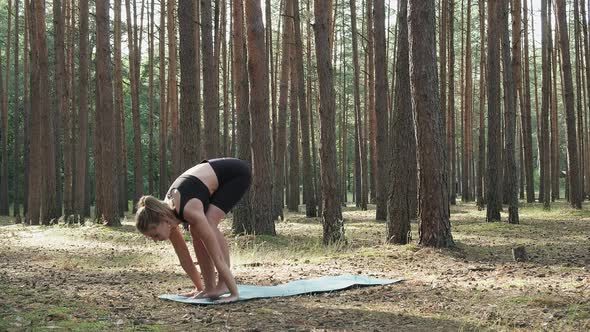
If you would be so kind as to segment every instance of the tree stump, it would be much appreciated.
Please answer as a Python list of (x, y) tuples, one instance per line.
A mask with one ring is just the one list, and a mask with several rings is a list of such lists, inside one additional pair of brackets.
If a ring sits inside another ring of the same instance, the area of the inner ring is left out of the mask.
[(515, 261), (519, 262), (523, 262), (528, 260), (528, 256), (526, 250), (524, 246), (518, 246), (520, 247), (513, 248), (512, 251), (513, 257)]

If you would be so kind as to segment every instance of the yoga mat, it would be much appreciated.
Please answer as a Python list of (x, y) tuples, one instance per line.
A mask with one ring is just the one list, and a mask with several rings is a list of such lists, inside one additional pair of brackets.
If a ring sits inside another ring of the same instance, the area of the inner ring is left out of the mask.
[[(240, 296), (238, 301), (244, 301), (254, 299), (262, 298), (285, 297), (304, 294), (313, 294), (347, 289), (356, 286), (371, 286), (392, 284), (402, 281), (403, 279), (390, 280), (359, 275), (340, 275), (336, 276), (328, 276), (312, 279), (306, 279), (294, 281), (284, 284), (271, 286), (238, 285)], [(204, 305), (217, 304), (214, 300), (208, 299), (197, 299), (184, 297), (172, 294), (159, 295), (159, 298), (185, 303), (199, 305)]]

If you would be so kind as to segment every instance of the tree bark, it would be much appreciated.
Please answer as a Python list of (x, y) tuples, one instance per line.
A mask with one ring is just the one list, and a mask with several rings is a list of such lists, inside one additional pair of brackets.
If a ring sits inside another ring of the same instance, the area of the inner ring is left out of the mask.
[(397, 244), (405, 244), (409, 243), (410, 221), (416, 214), (417, 182), (417, 168), (415, 135), (410, 86), (408, 38), (407, 5), (407, 0), (401, 0), (398, 16), (398, 34), (399, 46), (396, 63), (395, 99), (395, 108), (391, 141), (393, 154), (396, 158), (391, 158), (392, 163), (390, 192), (388, 203), (388, 231), (387, 238), (389, 242)]
[[(19, 191), (19, 187), (21, 186), (19, 173), (22, 169), (19, 162), (19, 157), (21, 154), (20, 148), (21, 144), (22, 134), (20, 126), (22, 111), (20, 99), (16, 98), (14, 102), (15, 106), (13, 125), (13, 130), (15, 134), (14, 156), (13, 171), (13, 189), (14, 195), (13, 214), (16, 218), (17, 222), (20, 220), (21, 212), (21, 201)], [(19, 89), (20, 76), (19, 69), (19, 36), (20, 31), (19, 20), (19, 0), (15, 0), (15, 7), (14, 11), (15, 15), (14, 50), (14, 82), (13, 87), (15, 91), (15, 95), (18, 96), (20, 92)], [(25, 57), (28, 55), (24, 52)]]
[(519, 224), (518, 203), (518, 176), (516, 162), (516, 146), (515, 142), (516, 138), (516, 91), (512, 63), (512, 59), (510, 52), (508, 5), (509, 0), (503, 0), (502, 9), (502, 50), (504, 89), (507, 107), (506, 112), (507, 117), (506, 122), (505, 136), (506, 140), (506, 151), (505, 160), (506, 161), (508, 174), (504, 177), (509, 180), (503, 185), (507, 187), (509, 210), (508, 222), (511, 224)]
[[(236, 101), (237, 129), (237, 154), (239, 158), (248, 162), (252, 160), (251, 155), (250, 134), (251, 126), (250, 122), (248, 80), (247, 64), (246, 41), (244, 29), (244, 4), (243, 0), (232, 0), (233, 6), (233, 27), (232, 36), (233, 64), (234, 88)], [(234, 210), (233, 215), (232, 229), (234, 233), (245, 233), (250, 234), (254, 233), (254, 225), (252, 203), (252, 189), (251, 187), (238, 203)]]
[[(389, 156), (388, 137), (388, 88), (386, 52), (385, 23), (385, 9), (383, 0), (374, 0), (374, 27), (375, 49), (375, 93), (380, 97), (375, 99), (376, 129), (376, 153), (377, 171), (376, 175), (378, 179), (385, 179), (389, 173), (389, 161), (387, 157)], [(376, 210), (376, 220), (387, 220), (388, 185), (388, 181), (381, 181), (377, 181)]]
[[(181, 142), (180, 151), (176, 152), (181, 154), (180, 165), (181, 169), (187, 169), (193, 166), (200, 161), (199, 157), (200, 151), (199, 145), (201, 141), (200, 132), (200, 124), (201, 114), (197, 104), (196, 81), (198, 74), (196, 68), (196, 64), (194, 60), (196, 56), (195, 43), (194, 6), (194, 0), (179, 0), (178, 5), (179, 30), (180, 62), (181, 78), (180, 85), (181, 89), (180, 100), (180, 132)], [(213, 141), (212, 137), (205, 142)]]
[(523, 22), (524, 48), (524, 85), (521, 91), (523, 91), (522, 97), (524, 100), (521, 110), (521, 126), (523, 133), (524, 165), (524, 173), (526, 181), (526, 198), (528, 203), (532, 203), (535, 199), (534, 180), (533, 150), (532, 139), (531, 110), (531, 94), (529, 50), (528, 19), (528, 9), (527, 0), (524, 0), (523, 5), (524, 16), (522, 14)]
[(166, 193), (168, 182), (167, 159), (168, 118), (168, 113), (166, 107), (167, 98), (166, 97), (166, 82), (165, 63), (166, 59), (165, 48), (165, 28), (166, 6), (165, 2), (163, 0), (160, 4), (159, 44), (159, 66), (158, 70), (159, 76), (159, 105), (158, 109), (159, 115), (159, 195), (162, 196)]
[(500, 42), (501, 26), (501, 7), (499, 1), (488, 2), (488, 49), (487, 80), (488, 102), (488, 137), (487, 146), (488, 154), (487, 163), (486, 200), (487, 204), (486, 219), (489, 222), (500, 221), (501, 199), (501, 189), (502, 173), (501, 160), (502, 138), (500, 134), (501, 122), (500, 99), (501, 101), (500, 82)]
[[(300, 147), (299, 126), (298, 91), (299, 87), (296, 76), (298, 76), (295, 60), (296, 56), (294, 46), (289, 49), (290, 55), (290, 93), (289, 98), (290, 120), (289, 131), (290, 129), (289, 142), (289, 184), (288, 209), (292, 212), (298, 212), (300, 201)], [(291, 34), (291, 44), (294, 45), (294, 36)], [(287, 4), (292, 6), (294, 0)]]
[(471, 1), (467, 0), (467, 21), (466, 34), (465, 73), (464, 103), (463, 132), (463, 141), (462, 164), (462, 181), (461, 198), (463, 202), (467, 202), (472, 201), (470, 189), (470, 172), (472, 146), (471, 142), (472, 138), (472, 112), (473, 98), (472, 93), (473, 89), (472, 84), (472, 71), (471, 48)]
[(250, 79), (250, 112), (252, 121), (255, 127), (252, 133), (253, 178), (252, 191), (252, 205), (254, 212), (254, 231), (258, 234), (276, 235), (272, 211), (272, 176), (271, 153), (270, 147), (271, 143), (269, 121), (269, 102), (268, 98), (269, 92), (267, 68), (265, 57), (264, 27), (262, 23), (262, 15), (259, 1), (246, 1), (245, 6), (247, 33), (248, 61), (248, 71)]
[(366, 154), (364, 141), (365, 139), (361, 114), (360, 90), (360, 69), (358, 57), (358, 45), (357, 36), (358, 34), (356, 18), (356, 0), (350, 0), (351, 19), (352, 39), (353, 64), (354, 68), (354, 81), (353, 85), (354, 93), (355, 125), (355, 150), (359, 160), (356, 162), (359, 168), (357, 173), (360, 174), (357, 178), (357, 186), (361, 187), (357, 189), (357, 196), (356, 198), (359, 203), (361, 210), (367, 210), (368, 198), (368, 176), (366, 158)]
[[(455, 9), (454, 0), (448, 0), (448, 13), (447, 20), (448, 46), (448, 95), (446, 96), (448, 99), (446, 114), (447, 126), (446, 131), (447, 137), (447, 141), (446, 145), (448, 150), (447, 154), (449, 163), (448, 166), (449, 176), (450, 204), (455, 205), (456, 203), (457, 174), (456, 169), (456, 151), (455, 124), (456, 120), (455, 115), (455, 70), (454, 27), (454, 15)], [(463, 67), (461, 63), (460, 68)]]
[(115, 15), (114, 20), (114, 93), (115, 99), (114, 106), (116, 121), (116, 144), (118, 151), (118, 155), (116, 158), (118, 173), (117, 177), (118, 181), (119, 199), (119, 215), (121, 216), (127, 208), (126, 181), (127, 166), (126, 163), (126, 133), (123, 119), (125, 118), (122, 74), (122, 55), (121, 51), (122, 45), (122, 32), (121, 9), (121, 0), (115, 0), (114, 5), (114, 11)]
[(204, 158), (215, 158), (218, 154), (219, 131), (215, 131), (216, 127), (215, 123), (217, 118), (218, 107), (215, 95), (217, 90), (216, 85), (217, 80), (215, 75), (217, 75), (213, 50), (212, 19), (212, 14), (211, 1), (207, 0), (201, 0), (201, 30), (202, 40), (201, 44), (202, 48), (203, 70), (203, 84), (204, 120), (205, 139), (204, 143), (205, 149), (205, 154)]
[(551, 73), (551, 57), (550, 30), (548, 26), (547, 8), (548, 10), (547, 0), (541, 0), (541, 16), (542, 38), (542, 92), (541, 131), (541, 178), (543, 185), (542, 189), (543, 195), (539, 198), (543, 201), (545, 209), (550, 209), (550, 195), (550, 159), (549, 152), (550, 148), (549, 129), (549, 117), (550, 97), (551, 89), (550, 85)]
[(579, 182), (578, 153), (576, 136), (573, 88), (569, 47), (569, 41), (567, 25), (565, 0), (556, 0), (557, 14), (557, 20), (559, 27), (559, 38), (561, 50), (561, 62), (564, 79), (565, 101), (566, 123), (568, 158), (570, 197), (570, 203), (573, 208), (581, 209), (581, 200)]
[(293, 0), (295, 52), (296, 55), (294, 64), (298, 73), (302, 73), (296, 76), (297, 78), (299, 107), (301, 120), (300, 119), (301, 129), (301, 139), (303, 175), (303, 189), (306, 208), (306, 217), (317, 217), (316, 204), (317, 206), (315, 195), (313, 191), (312, 163), (311, 159), (310, 136), (310, 111), (307, 106), (304, 75), (302, 38), (299, 0)]
[(410, 0), (408, 7), (409, 52), (411, 93), (417, 131), (417, 153), (419, 174), (418, 199), (420, 225), (419, 230), (419, 244), (424, 246), (441, 247), (448, 247), (454, 245), (451, 233), (449, 199), (447, 160), (444, 142), (444, 126), (439, 97), (435, 49), (435, 6), (434, 1)]
[[(10, 86), (9, 84), (10, 74), (10, 56), (11, 24), (12, 1), (8, 0), (7, 16), (8, 16), (6, 40), (6, 45), (5, 78), (4, 89), (0, 89), (0, 95), (2, 98), (2, 118), (0, 132), (0, 146), (2, 150), (2, 155), (0, 161), (0, 172), (2, 180), (0, 180), (0, 215), (9, 215), (9, 209), (8, 183), (10, 180), (8, 174), (9, 165), (8, 158), (8, 106)], [(0, 80), (3, 79), (0, 73)]]
[(114, 123), (113, 100), (109, 36), (109, 0), (96, 2), (96, 22), (97, 26), (96, 35), (97, 40), (96, 67), (97, 80), (96, 103), (95, 161), (97, 165), (96, 172), (96, 203), (97, 219), (109, 226), (121, 226), (118, 216), (118, 207), (117, 190), (113, 191), (115, 184), (116, 165), (112, 159), (114, 155), (114, 138), (113, 131), (115, 127)]
[(479, 94), (479, 122), (478, 153), (478, 160), (477, 164), (478, 170), (476, 178), (476, 186), (477, 190), (476, 195), (477, 206), (479, 210), (483, 209), (485, 205), (484, 193), (485, 165), (485, 120), (484, 122), (486, 87), (486, 66), (485, 29), (485, 5), (483, 1), (479, 1), (480, 34), (480, 71)]
[[(178, 126), (179, 107), (178, 94), (177, 67), (177, 41), (176, 18), (176, 7), (174, 1), (167, 1), (167, 16), (168, 50), (169, 63), (168, 72), (168, 92), (167, 96), (168, 114), (170, 120), (171, 140), (171, 147), (180, 147), (180, 136)], [(178, 176), (184, 171), (181, 167), (180, 153), (172, 153), (171, 179)]]
[(290, 66), (290, 49), (291, 31), (292, 23), (290, 18), (292, 15), (292, 7), (287, 4), (284, 9), (284, 17), (282, 31), (281, 65), (279, 90), (278, 111), (277, 136), (275, 143), (276, 145), (276, 153), (274, 157), (275, 175), (275, 190), (273, 204), (274, 202), (275, 217), (280, 217), (284, 219), (283, 209), (284, 205), (285, 173), (286, 127), (287, 115), (287, 106), (289, 90)]
[(327, 244), (345, 241), (344, 226), (341, 210), (340, 197), (337, 193), (336, 176), (337, 172), (336, 163), (335, 128), (335, 97), (333, 77), (333, 69), (331, 59), (330, 48), (322, 47), (322, 45), (329, 45), (331, 21), (332, 0), (314, 1), (314, 10), (315, 20), (314, 29), (316, 49), (317, 67), (319, 83), (320, 101), (320, 157), (321, 183), (323, 202), (323, 243)]
[(78, 136), (76, 148), (76, 154), (78, 157), (76, 159), (74, 185), (75, 185), (74, 194), (74, 211), (80, 218), (85, 215), (85, 194), (88, 184), (86, 181), (86, 175), (89, 165), (88, 160), (89, 156), (88, 149), (89, 128), (88, 117), (88, 87), (89, 65), (88, 28), (88, 17), (89, 13), (88, 6), (88, 0), (79, 0), (80, 11), (79, 36), (79, 67), (78, 74), (79, 78), (77, 95), (78, 99)]

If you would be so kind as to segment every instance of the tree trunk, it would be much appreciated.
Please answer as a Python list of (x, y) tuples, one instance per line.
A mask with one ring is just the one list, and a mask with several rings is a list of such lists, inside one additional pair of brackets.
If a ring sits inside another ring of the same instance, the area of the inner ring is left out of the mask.
[(500, 134), (501, 124), (501, 115), (500, 66), (500, 42), (502, 17), (501, 8), (499, 1), (488, 2), (488, 49), (487, 80), (488, 102), (488, 139), (487, 143), (488, 151), (487, 165), (486, 198), (487, 205), (486, 218), (488, 222), (500, 221), (500, 212), (502, 204), (500, 191), (501, 187), (502, 173), (501, 160), (502, 138)]
[(581, 209), (581, 202), (579, 182), (578, 155), (575, 122), (575, 117), (572, 75), (569, 48), (569, 40), (567, 26), (565, 0), (556, 0), (557, 14), (557, 20), (559, 27), (559, 38), (561, 50), (561, 62), (564, 79), (565, 101), (568, 159), (570, 196), (570, 203), (573, 208)]
[(416, 216), (417, 180), (417, 168), (415, 135), (410, 86), (408, 38), (407, 5), (407, 0), (401, 0), (398, 16), (398, 34), (399, 46), (396, 63), (395, 106), (391, 141), (393, 154), (396, 158), (391, 158), (392, 164), (390, 192), (388, 203), (388, 231), (387, 238), (390, 243), (405, 244), (409, 243), (410, 220)]
[(485, 67), (486, 63), (485, 32), (485, 3), (479, 0), (480, 35), (480, 71), (479, 94), (479, 126), (478, 149), (478, 160), (477, 165), (478, 169), (476, 179), (477, 183), (476, 184), (477, 192), (476, 194), (477, 206), (479, 210), (483, 209), (485, 203), (484, 194), (485, 164), (485, 125), (484, 116), (485, 110), (486, 78), (486, 74)]
[(435, 44), (435, 1), (409, 0), (408, 12), (410, 76), (412, 106), (416, 113), (415, 117), (417, 132), (417, 152), (419, 175), (419, 193), (418, 200), (420, 224), (419, 229), (419, 244), (424, 246), (441, 247), (448, 247), (454, 245), (451, 233), (449, 201), (449, 197), (447, 161), (444, 140), (444, 124), (440, 106), (436, 65)]
[(533, 148), (532, 141), (531, 109), (530, 76), (529, 50), (528, 19), (528, 11), (527, 0), (524, 0), (523, 30), (524, 40), (524, 85), (521, 91), (523, 91), (522, 97), (525, 101), (521, 103), (521, 126), (523, 134), (524, 164), (520, 166), (523, 167), (526, 181), (526, 198), (528, 203), (532, 203), (535, 199), (534, 182)]
[(159, 115), (159, 195), (162, 196), (166, 193), (168, 182), (167, 159), (168, 120), (168, 113), (166, 107), (167, 98), (166, 97), (166, 84), (165, 63), (166, 59), (165, 46), (165, 30), (166, 4), (162, 1), (160, 5), (159, 44), (159, 72), (159, 109), (158, 107)]
[[(139, 87), (138, 76), (136, 71), (140, 70), (137, 65), (136, 57), (137, 47), (135, 43), (136, 38), (133, 37), (137, 35), (137, 26), (132, 26), (132, 15), (130, 7), (130, 0), (126, 0), (127, 25), (128, 33), (129, 65), (131, 89), (132, 111), (134, 150), (134, 167), (133, 171), (134, 179), (134, 186), (133, 209), (135, 212), (136, 204), (143, 193), (143, 171), (142, 160), (143, 158), (141, 150), (141, 138), (139, 102)], [(138, 14), (134, 12), (133, 15), (135, 16)]]
[[(456, 169), (456, 160), (455, 117), (455, 68), (454, 15), (454, 0), (448, 0), (448, 14), (447, 18), (448, 48), (448, 96), (448, 108), (446, 111), (447, 129), (446, 127), (447, 141), (447, 153), (449, 164), (449, 176), (450, 204), (455, 205), (456, 203), (457, 174)], [(460, 68), (463, 67), (461, 62)]]
[[(585, 1), (581, 0), (580, 3), (582, 22), (583, 34), (584, 59), (586, 64), (585, 69), (586, 81), (584, 81), (586, 89), (586, 96), (587, 100), (585, 110), (590, 104), (590, 45), (588, 39), (588, 23), (586, 13)], [(590, 117), (586, 112), (586, 128), (583, 139), (585, 146), (585, 171), (581, 175), (584, 179), (585, 192), (587, 195), (590, 191), (590, 140), (588, 136), (588, 120)]]
[[(551, 201), (554, 201), (560, 198), (559, 188), (560, 170), (560, 143), (558, 119), (558, 101), (557, 84), (558, 78), (561, 78), (561, 69), (558, 77), (557, 69), (559, 64), (557, 59), (558, 55), (558, 32), (559, 28), (556, 25), (555, 39), (549, 43), (553, 43), (552, 54), (551, 67), (553, 78), (551, 82), (552, 86), (551, 91), (550, 125), (550, 171), (551, 197)], [(549, 17), (551, 17), (551, 9), (549, 9)], [(551, 30), (551, 20), (549, 23)]]
[[(195, 43), (194, 6), (194, 0), (179, 0), (178, 5), (179, 30), (180, 62), (181, 78), (180, 85), (181, 89), (180, 102), (180, 122), (179, 122), (181, 142), (180, 151), (181, 156), (180, 165), (181, 169), (187, 169), (193, 166), (200, 161), (199, 157), (200, 151), (199, 145), (201, 141), (200, 128), (200, 123), (201, 115), (197, 104), (196, 81), (198, 74), (196, 68), (196, 64), (194, 60), (196, 56)], [(205, 142), (213, 141), (212, 137)]]
[[(150, 0), (150, 10), (148, 18), (148, 73), (148, 82), (149, 116), (149, 122), (148, 126), (149, 128), (148, 157), (148, 191), (149, 195), (155, 195), (154, 186), (154, 179), (155, 175), (154, 170), (154, 157), (155, 159), (154, 150), (154, 32), (153, 34), (154, 26), (154, 0)], [(120, 145), (116, 144), (117, 148)]]
[(473, 89), (472, 84), (472, 72), (471, 49), (471, 1), (467, 0), (467, 19), (466, 36), (465, 71), (464, 106), (463, 129), (463, 141), (462, 164), (462, 186), (461, 193), (463, 202), (467, 202), (472, 201), (470, 189), (470, 171), (472, 147), (471, 142), (472, 138), (472, 110), (473, 100), (472, 93)]
[(84, 199), (87, 186), (90, 184), (86, 182), (86, 175), (88, 167), (88, 145), (89, 128), (88, 117), (88, 91), (89, 61), (88, 34), (88, 0), (79, 0), (80, 11), (79, 36), (79, 64), (78, 75), (79, 79), (77, 96), (78, 100), (78, 136), (76, 148), (76, 159), (74, 183), (74, 211), (80, 218), (85, 215)]
[(355, 141), (355, 150), (359, 159), (357, 162), (359, 168), (358, 173), (360, 174), (357, 179), (357, 186), (361, 186), (357, 190), (357, 201), (359, 201), (361, 210), (367, 210), (368, 198), (368, 177), (364, 176), (368, 174), (367, 169), (365, 145), (364, 143), (365, 139), (363, 129), (363, 124), (361, 115), (360, 88), (360, 70), (358, 56), (358, 46), (357, 35), (358, 33), (356, 19), (356, 0), (350, 0), (352, 39), (353, 65), (354, 67), (354, 81), (353, 85), (354, 91), (355, 125), (355, 132), (356, 136)]
[(279, 91), (278, 110), (277, 139), (275, 140), (276, 148), (276, 153), (274, 157), (275, 165), (275, 190), (273, 204), (274, 202), (274, 216), (284, 218), (283, 210), (284, 206), (285, 170), (286, 131), (287, 109), (288, 96), (289, 92), (291, 31), (292, 23), (290, 19), (292, 15), (292, 7), (287, 4), (284, 10), (285, 19), (283, 23), (282, 38), (281, 65)]
[(205, 154), (204, 158), (215, 158), (218, 154), (218, 141), (219, 131), (215, 132), (216, 127), (215, 123), (217, 118), (218, 107), (215, 95), (217, 93), (216, 84), (217, 81), (216, 76), (217, 75), (213, 50), (212, 19), (212, 14), (211, 1), (207, 0), (201, 0), (201, 31), (202, 39), (201, 44), (202, 48), (203, 70), (203, 87), (204, 117), (204, 123), (205, 139), (204, 143), (205, 149)]
[[(13, 171), (13, 188), (14, 196), (13, 213), (17, 222), (20, 220), (21, 212), (21, 201), (19, 191), (19, 187), (21, 186), (19, 172), (23, 172), (19, 162), (21, 150), (20, 150), (22, 135), (20, 128), (22, 110), (20, 100), (19, 98), (15, 98), (14, 104), (15, 114), (13, 122), (13, 130), (15, 134), (14, 156)], [(15, 91), (15, 96), (19, 96), (19, 84), (20, 80), (19, 65), (19, 29), (19, 0), (15, 0), (15, 6), (14, 10), (15, 16), (14, 65), (14, 81), (13, 88)], [(28, 54), (24, 53), (25, 58)]]
[[(374, 27), (375, 49), (375, 93), (380, 97), (375, 99), (376, 129), (376, 153), (377, 171), (376, 175), (378, 179), (386, 179), (389, 173), (389, 162), (388, 157), (390, 153), (388, 149), (388, 89), (386, 51), (385, 24), (385, 9), (383, 0), (374, 0)], [(376, 210), (376, 220), (387, 220), (388, 185), (388, 181), (377, 181)]]
[(97, 80), (96, 105), (96, 143), (95, 147), (96, 175), (96, 208), (97, 214), (96, 218), (110, 226), (121, 226), (118, 216), (118, 205), (117, 190), (113, 191), (115, 184), (116, 165), (113, 160), (114, 153), (113, 149), (114, 143), (113, 131), (115, 127), (114, 123), (115, 119), (113, 109), (113, 94), (112, 85), (109, 37), (109, 0), (96, 2), (96, 22), (97, 26), (96, 35), (97, 40), (96, 67)]
[(38, 225), (40, 221), (40, 207), (42, 192), (40, 189), (41, 185), (41, 172), (30, 172), (30, 170), (36, 170), (40, 169), (42, 162), (40, 144), (40, 101), (38, 94), (40, 90), (39, 85), (39, 56), (37, 18), (35, 13), (39, 4), (25, 0), (27, 25), (30, 47), (30, 107), (27, 119), (25, 121), (29, 128), (27, 132), (29, 151), (29, 161), (28, 174), (27, 206), (25, 209), (26, 219), (26, 223), (33, 225)]
[(306, 208), (306, 217), (316, 217), (317, 215), (315, 195), (313, 191), (312, 163), (311, 159), (310, 136), (310, 126), (309, 122), (310, 116), (310, 112), (307, 106), (306, 94), (304, 77), (303, 54), (300, 12), (299, 4), (299, 0), (293, 0), (295, 52), (295, 66), (297, 73), (302, 73), (296, 76), (297, 80), (300, 116), (302, 153), (303, 160), (303, 189)]
[[(2, 118), (0, 130), (0, 144), (2, 151), (2, 155), (0, 161), (0, 172), (2, 180), (0, 180), (0, 215), (9, 215), (9, 209), (8, 183), (10, 180), (8, 174), (9, 165), (8, 158), (8, 104), (10, 93), (9, 94), (10, 88), (9, 82), (10, 76), (10, 52), (11, 26), (11, 14), (12, 1), (8, 0), (8, 7), (7, 14), (8, 18), (6, 39), (6, 56), (5, 67), (6, 73), (4, 85), (5, 89), (0, 89), (0, 95), (2, 99)], [(0, 73), (0, 80), (3, 79)]]
[[(295, 50), (293, 47), (289, 49), (290, 53), (290, 93), (289, 97), (290, 123), (289, 127), (290, 131), (289, 150), (289, 184), (288, 209), (292, 212), (298, 212), (300, 201), (300, 160), (299, 153), (300, 149), (299, 126), (298, 91), (299, 86), (297, 83), (298, 72), (295, 63)], [(291, 44), (294, 45), (294, 39), (291, 37)], [(291, 1), (288, 5), (292, 5)]]
[(544, 208), (549, 209), (551, 197), (550, 196), (550, 160), (549, 151), (550, 147), (549, 130), (549, 118), (550, 96), (551, 91), (550, 82), (551, 76), (550, 72), (551, 68), (551, 57), (550, 30), (548, 26), (547, 7), (547, 0), (541, 0), (541, 16), (542, 38), (542, 92), (541, 131), (542, 148), (541, 149), (541, 180), (543, 184), (543, 193), (542, 200), (544, 204)]
[(323, 202), (323, 243), (327, 244), (345, 241), (344, 226), (341, 210), (340, 197), (337, 193), (336, 176), (337, 172), (336, 163), (335, 128), (335, 97), (333, 77), (333, 69), (331, 59), (330, 49), (321, 45), (329, 45), (330, 28), (332, 24), (331, 17), (332, 0), (314, 1), (314, 8), (315, 22), (314, 27), (320, 98), (320, 157), (321, 183)]
[(576, 139), (578, 143), (578, 170), (579, 178), (577, 181), (582, 185), (579, 185), (579, 193), (580, 201), (582, 201), (585, 196), (584, 191), (584, 158), (585, 154), (584, 147), (584, 139), (583, 141), (584, 134), (583, 117), (582, 115), (584, 111), (583, 104), (584, 97), (582, 93), (582, 75), (583, 71), (581, 49), (582, 51), (581, 40), (580, 15), (579, 10), (579, 4), (578, 0), (574, 0), (574, 33), (575, 43), (576, 85), (576, 107), (577, 111), (575, 112), (577, 121), (577, 135)]
[(229, 64), (227, 56), (227, 42), (226, 31), (227, 5), (225, 0), (222, 2), (221, 15), (221, 28), (222, 56), (223, 70), (222, 74), (223, 82), (223, 156), (230, 156), (229, 116), (230, 113), (229, 108), (228, 80)]
[(518, 176), (516, 162), (516, 146), (515, 142), (516, 138), (516, 91), (512, 63), (512, 58), (510, 54), (509, 26), (508, 11), (509, 13), (508, 4), (509, 0), (503, 0), (502, 7), (502, 50), (504, 91), (507, 105), (506, 114), (507, 117), (505, 133), (506, 141), (506, 150), (505, 161), (508, 173), (505, 177), (508, 181), (503, 185), (507, 187), (508, 198), (506, 196), (509, 206), (509, 211), (508, 222), (511, 224), (519, 224), (518, 203)]
[[(171, 147), (180, 147), (180, 136), (178, 126), (178, 115), (179, 110), (177, 74), (177, 45), (176, 14), (176, 7), (174, 1), (168, 1), (167, 14), (168, 51), (169, 60), (168, 75), (168, 95), (167, 99), (168, 109), (168, 113), (170, 121), (171, 137)], [(171, 179), (178, 176), (184, 171), (181, 167), (180, 153), (172, 153)]]
[(271, 146), (269, 119), (269, 102), (268, 97), (269, 93), (267, 69), (265, 58), (264, 29), (262, 22), (262, 15), (259, 1), (250, 1), (245, 4), (247, 35), (248, 59), (248, 71), (250, 79), (250, 111), (252, 122), (255, 127), (252, 131), (252, 140), (253, 174), (252, 197), (255, 224), (254, 231), (258, 234), (276, 235), (272, 211), (272, 177), (271, 150), (267, 147)]
[(121, 54), (122, 41), (121, 0), (115, 0), (114, 5), (114, 10), (115, 15), (114, 20), (114, 89), (115, 102), (114, 104), (116, 131), (115, 136), (118, 155), (116, 158), (118, 173), (117, 177), (119, 194), (119, 216), (121, 216), (127, 208), (126, 181), (126, 173), (127, 169), (126, 160), (126, 131), (122, 121), (125, 117), (122, 75), (122, 52)]
[[(250, 130), (251, 130), (249, 107), (248, 75), (247, 68), (246, 42), (244, 28), (244, 5), (243, 0), (232, 0), (233, 6), (233, 26), (232, 37), (234, 89), (236, 98), (237, 130), (237, 154), (240, 159), (251, 162)], [(234, 210), (233, 215), (232, 229), (234, 233), (245, 233), (250, 234), (254, 233), (254, 225), (252, 205), (252, 188), (241, 198)]]
[(370, 190), (370, 198), (371, 202), (376, 203), (377, 189), (376, 176), (377, 178), (377, 161), (376, 138), (377, 134), (376, 123), (377, 122), (375, 110), (375, 76), (374, 43), (373, 17), (372, 4), (374, 0), (366, 0), (367, 30), (367, 43), (366, 47), (367, 65), (365, 69), (368, 77), (368, 85), (365, 85), (368, 94), (366, 103), (369, 120), (368, 125), (368, 129), (369, 133), (368, 137), (369, 145), (370, 171), (370, 179), (371, 183)]

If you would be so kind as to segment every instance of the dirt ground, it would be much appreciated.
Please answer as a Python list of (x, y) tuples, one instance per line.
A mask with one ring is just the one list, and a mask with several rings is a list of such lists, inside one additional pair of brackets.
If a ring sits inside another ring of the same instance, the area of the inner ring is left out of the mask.
[[(453, 249), (439, 250), (417, 247), (417, 224), (412, 224), (414, 244), (399, 246), (385, 244), (386, 224), (374, 221), (374, 209), (366, 212), (347, 207), (344, 212), (347, 244), (325, 248), (322, 244), (320, 219), (305, 219), (303, 214), (287, 213), (286, 220), (277, 223), (277, 237), (229, 235), (229, 219), (221, 224), (231, 246), (233, 271), (239, 284), (273, 285), (303, 278), (350, 273), (389, 278), (405, 278), (404, 282), (392, 285), (362, 288), (316, 295), (256, 300), (219, 306), (192, 306), (158, 299), (158, 294), (190, 291), (191, 284), (178, 263), (171, 246), (166, 243), (153, 243), (136, 232), (131, 219), (124, 220), (123, 227), (115, 229), (89, 223), (84, 226), (15, 226), (10, 218), (0, 219), (0, 331), (35, 331), (58, 330), (102, 331), (109, 330), (138, 331), (228, 330), (243, 331), (447, 331), (517, 330), (590, 331), (590, 210), (587, 204), (582, 211), (573, 211), (560, 201), (549, 211), (544, 211), (538, 204), (521, 207), (521, 224), (485, 223), (485, 211), (478, 211), (473, 204), (460, 204), (452, 208), (452, 231), (457, 247)], [(530, 258), (528, 262), (513, 262), (511, 249), (520, 245), (525, 246)]]

